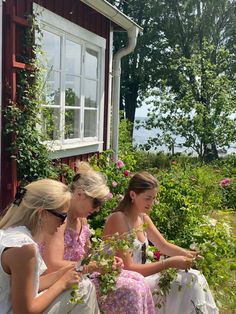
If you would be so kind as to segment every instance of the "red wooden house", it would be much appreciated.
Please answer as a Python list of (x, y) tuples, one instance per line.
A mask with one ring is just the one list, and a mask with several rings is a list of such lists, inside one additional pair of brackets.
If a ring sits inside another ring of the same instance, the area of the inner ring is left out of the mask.
[[(86, 159), (91, 155), (104, 150), (110, 147), (110, 122), (112, 117), (113, 150), (117, 153), (118, 141), (119, 107), (120, 62), (121, 58), (131, 52), (135, 47), (137, 37), (140, 27), (105, 0), (0, 0), (0, 86), (1, 92), (0, 103), (1, 111), (9, 104), (9, 100), (15, 101), (17, 96), (16, 71), (27, 66), (18, 57), (22, 39), (22, 30), (28, 26), (27, 17), (33, 13), (39, 13), (40, 27), (43, 34), (43, 48), (46, 53), (48, 72), (45, 86), (47, 98), (45, 106), (57, 123), (56, 127), (49, 135), (52, 142), (52, 159), (56, 158), (69, 165), (73, 166), (76, 160)], [(4, 119), (1, 118), (1, 151), (0, 160), (1, 168), (0, 179), (1, 201), (0, 210), (4, 209), (8, 203), (12, 201), (17, 183), (17, 169), (16, 164), (7, 150), (9, 143), (4, 134)], [(128, 45), (119, 51), (114, 57), (112, 53), (113, 39), (113, 32), (118, 29), (128, 32)], [(69, 92), (73, 94), (69, 101), (67, 96)]]

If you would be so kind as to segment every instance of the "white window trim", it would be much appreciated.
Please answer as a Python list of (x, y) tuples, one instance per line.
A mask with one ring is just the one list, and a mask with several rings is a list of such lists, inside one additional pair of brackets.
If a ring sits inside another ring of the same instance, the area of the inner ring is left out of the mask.
[(33, 3), (33, 13), (39, 13), (39, 23), (41, 24), (41, 28), (50, 29), (58, 33), (67, 33), (76, 38), (76, 43), (80, 40), (85, 42), (86, 47), (98, 50), (100, 54), (100, 61), (98, 65), (98, 68), (100, 72), (100, 84), (98, 84), (98, 108), (99, 106), (97, 117), (98, 135), (98, 139), (94, 141), (94, 138), (88, 138), (84, 141), (76, 139), (67, 139), (65, 144), (58, 141), (46, 142), (51, 152), (50, 154), (51, 158), (61, 158), (99, 151), (99, 152), (103, 151), (104, 115), (104, 103), (105, 81), (105, 59), (106, 39), (87, 30), (50, 11), (35, 3)]
[(39, 13), (40, 15), (40, 21), (41, 21), (45, 24), (51, 25), (50, 26), (50, 27), (63, 30), (67, 33), (69, 33), (77, 38), (78, 38), (78, 32), (79, 34), (79, 38), (87, 42), (89, 37), (90, 38), (90, 42), (97, 46), (102, 48), (105, 49), (106, 47), (106, 39), (85, 29), (70, 21), (54, 13), (35, 3), (33, 3), (33, 12), (35, 13)]

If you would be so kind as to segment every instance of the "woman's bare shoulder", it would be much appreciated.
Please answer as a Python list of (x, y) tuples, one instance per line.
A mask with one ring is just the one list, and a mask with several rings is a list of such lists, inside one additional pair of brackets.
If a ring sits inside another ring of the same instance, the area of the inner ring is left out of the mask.
[(127, 225), (127, 219), (124, 213), (122, 212), (115, 212), (108, 216), (108, 217), (105, 224), (104, 231), (107, 234), (111, 234), (117, 232), (122, 233), (126, 232), (128, 228)]
[(6, 264), (10, 266), (15, 266), (19, 267), (19, 265), (24, 265), (28, 264), (28, 262), (36, 257), (36, 251), (35, 244), (26, 244), (20, 247), (11, 247), (4, 251), (4, 256), (2, 257), (4, 262), (4, 264)]
[(143, 214), (142, 217), (143, 217), (143, 221), (146, 222), (152, 222), (152, 221), (149, 215), (147, 214)]
[(87, 218), (81, 218), (82, 225), (88, 225), (88, 221)]

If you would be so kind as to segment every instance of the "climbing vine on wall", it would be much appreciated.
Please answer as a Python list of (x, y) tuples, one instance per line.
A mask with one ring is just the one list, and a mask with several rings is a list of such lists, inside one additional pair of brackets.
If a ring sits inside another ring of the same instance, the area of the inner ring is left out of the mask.
[[(17, 70), (17, 97), (16, 102), (9, 101), (9, 104), (4, 112), (4, 116), (6, 120), (5, 134), (11, 138), (9, 149), (11, 154), (11, 158), (15, 158), (17, 165), (17, 179), (24, 183), (33, 181), (37, 179), (45, 177), (56, 178), (60, 175), (61, 165), (56, 165), (50, 160), (48, 146), (43, 142), (47, 139), (39, 126), (41, 122), (41, 116), (42, 104), (44, 100), (44, 90), (46, 71), (42, 61), (44, 54), (41, 45), (42, 34), (40, 31), (37, 19), (37, 15), (30, 15), (28, 18), (28, 26), (25, 30), (23, 38), (23, 48), (22, 54), (18, 57), (19, 61), (26, 63), (28, 68)], [(35, 34), (37, 34), (37, 40), (35, 40)]]

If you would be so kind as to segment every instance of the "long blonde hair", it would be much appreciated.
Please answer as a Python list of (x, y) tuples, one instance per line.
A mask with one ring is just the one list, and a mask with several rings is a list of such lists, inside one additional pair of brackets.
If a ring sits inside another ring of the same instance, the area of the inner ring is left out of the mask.
[(125, 212), (123, 211), (129, 210), (132, 204), (132, 200), (130, 196), (130, 191), (134, 191), (136, 194), (140, 194), (147, 191), (155, 188), (159, 189), (159, 184), (156, 178), (151, 175), (150, 173), (144, 171), (134, 174), (132, 178), (130, 179), (129, 184), (124, 197), (118, 205), (116, 209), (113, 211), (120, 211)]
[(109, 189), (107, 185), (106, 177), (101, 173), (92, 169), (88, 163), (84, 162), (79, 162), (77, 165), (78, 170), (76, 175), (74, 176), (72, 184), (70, 186), (72, 192), (73, 192), (78, 188), (80, 188), (84, 190), (85, 194), (93, 198), (96, 198), (102, 201), (106, 198), (109, 192)]
[(21, 226), (21, 225), (25, 226), (33, 233), (36, 231), (39, 224), (39, 217), (40, 213), (39, 209), (50, 210), (63, 210), (65, 206), (69, 205), (71, 197), (71, 193), (68, 187), (64, 184), (58, 181), (53, 180), (49, 179), (43, 179), (36, 181), (29, 184), (25, 187), (26, 191), (19, 205), (13, 204), (9, 208), (6, 213), (3, 217), (0, 222), (0, 229), (5, 229), (9, 227)]

